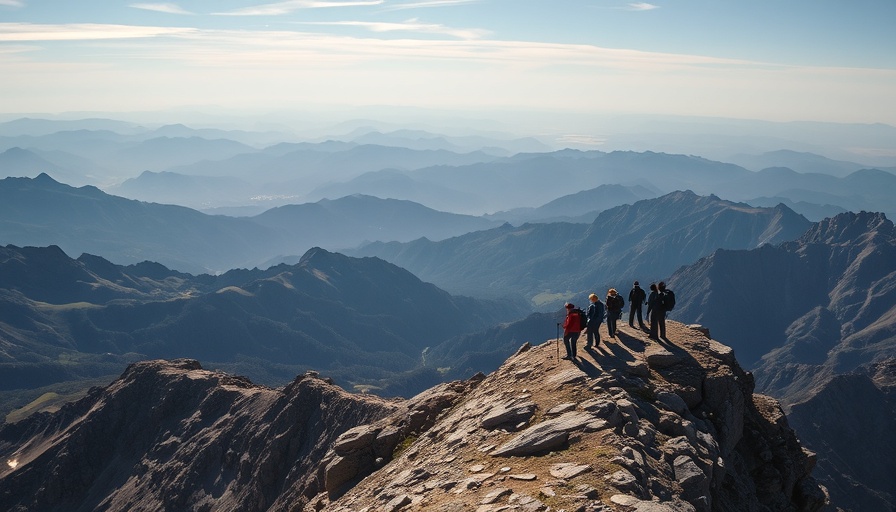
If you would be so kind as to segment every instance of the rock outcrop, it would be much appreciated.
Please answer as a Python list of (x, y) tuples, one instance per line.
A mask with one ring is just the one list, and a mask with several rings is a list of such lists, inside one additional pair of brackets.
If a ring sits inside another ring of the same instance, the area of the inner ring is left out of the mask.
[(54, 413), (41, 413), (0, 428), (0, 501), (9, 511), (147, 511), (151, 510), (330, 511), (534, 511), (543, 510), (696, 512), (723, 511), (817, 511), (826, 497), (811, 475), (814, 457), (802, 449), (776, 401), (753, 393), (753, 378), (739, 367), (730, 348), (707, 338), (701, 330), (669, 322), (669, 341), (651, 342), (643, 332), (623, 326), (616, 339), (586, 351), (575, 361), (557, 360), (556, 341), (523, 346), (494, 373), (439, 385), (405, 401), (349, 394), (314, 374), (303, 375), (284, 388), (271, 389), (222, 373), (204, 370), (193, 360), (157, 361), (134, 364), (117, 381)]
[(310, 373), (281, 389), (272, 389), (255, 385), (244, 379), (202, 369), (195, 360), (137, 362), (106, 389), (93, 389), (89, 395), (54, 414), (41, 413), (0, 428), (0, 502), (6, 512), (77, 511), (239, 510), (244, 511), (295, 510), (324, 487), (316, 472), (323, 457), (343, 430), (386, 416), (398, 409), (397, 405), (376, 397), (352, 395)]
[[(826, 496), (811, 476), (815, 456), (801, 448), (776, 400), (753, 393), (753, 377), (740, 368), (730, 348), (707, 338), (703, 330), (669, 322), (669, 336), (674, 342), (649, 342), (643, 332), (623, 326), (616, 341), (582, 353), (577, 361), (556, 360), (555, 341), (536, 346), (524, 345), (515, 356), (441, 411), (431, 427), (400, 442), (392, 460), (376, 460), (379, 468), (346, 492), (318, 494), (306, 507), (306, 511), (417, 510), (454, 511), (568, 510), (597, 511), (808, 511), (822, 508)], [(377, 438), (395, 419), (386, 418), (347, 435), (332, 448), (327, 460), (338, 460), (342, 443), (364, 436), (368, 458), (376, 456)]]

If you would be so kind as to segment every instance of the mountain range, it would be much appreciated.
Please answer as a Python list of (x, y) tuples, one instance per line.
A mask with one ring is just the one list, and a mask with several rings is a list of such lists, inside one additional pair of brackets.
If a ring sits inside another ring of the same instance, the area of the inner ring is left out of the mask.
[(439, 241), (417, 240), (407, 243), (373, 243), (348, 253), (353, 255), (376, 256), (392, 262), (453, 293), (492, 297), (507, 296), (524, 298), (537, 306), (553, 304), (594, 291), (602, 292), (611, 286), (626, 290), (633, 280), (660, 280), (679, 267), (712, 253), (717, 247), (752, 248), (796, 238), (811, 226), (810, 222), (783, 205), (772, 208), (756, 208), (686, 191), (615, 207), (601, 212), (590, 225), (565, 223), (527, 224), (515, 228), (509, 225)]
[(209, 215), (185, 207), (142, 202), (109, 195), (92, 186), (76, 188), (56, 182), (44, 173), (35, 178), (7, 178), (0, 181), (0, 241), (21, 246), (57, 245), (70, 254), (100, 254), (118, 264), (133, 264), (149, 260), (186, 272), (221, 272), (234, 268), (255, 266), (279, 256), (300, 255), (315, 245), (335, 249), (356, 246), (372, 239), (409, 241), (425, 235), (437, 239), (497, 225), (498, 221), (436, 211), (408, 201), (385, 200), (367, 196), (355, 196), (309, 204), (283, 206), (250, 218)]
[[(102, 187), (106, 192), (134, 199), (185, 206), (220, 213), (254, 215), (272, 207), (359, 194), (417, 202), (434, 209), (461, 214), (480, 215), (533, 207), (606, 184), (649, 189), (651, 198), (677, 190), (691, 190), (702, 195), (714, 194), (729, 200), (768, 207), (769, 198), (785, 203), (814, 221), (836, 212), (832, 209), (878, 211), (894, 216), (896, 205), (883, 191), (893, 189), (896, 168), (868, 151), (864, 164), (803, 151), (784, 150), (738, 154), (724, 161), (674, 153), (556, 149), (534, 138), (492, 134), (450, 135), (407, 129), (381, 130), (355, 123), (350, 133), (300, 141), (287, 133), (191, 128), (180, 124), (149, 127), (119, 121), (98, 119), (63, 122), (34, 119), (23, 119), (0, 124), (0, 175), (36, 177), (43, 172), (74, 186), (91, 185)], [(886, 127), (849, 127), (870, 141), (886, 141)], [(620, 197), (606, 206), (630, 202)], [(819, 134), (831, 127), (811, 126)]]
[(142, 359), (192, 357), (221, 368), (237, 370), (265, 383), (281, 383), (310, 368), (325, 371), (347, 387), (356, 385), (390, 394), (411, 394), (442, 380), (436, 368), (424, 364), (426, 350), (454, 337), (524, 316), (526, 309), (510, 301), (492, 302), (452, 296), (397, 267), (375, 258), (352, 258), (318, 249), (309, 250), (297, 265), (279, 265), (265, 270), (235, 270), (216, 276), (182, 274), (150, 262), (124, 267), (87, 254), (73, 261), (57, 247), (27, 248), (8, 246), (0, 251), (0, 335), (3, 341), (0, 388), (5, 391), (32, 389), (65, 381), (92, 378), (118, 372), (127, 363)]

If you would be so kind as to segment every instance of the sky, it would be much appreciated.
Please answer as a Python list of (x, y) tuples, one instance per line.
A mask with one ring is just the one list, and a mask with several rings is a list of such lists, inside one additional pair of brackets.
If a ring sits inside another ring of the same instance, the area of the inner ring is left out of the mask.
[(187, 0), (176, 2), (142, 2), (47, 0), (0, 0), (0, 113), (126, 112), (208, 107), (260, 112), (377, 105), (475, 113), (536, 111), (543, 112), (660, 114), (782, 121), (818, 121), (844, 123), (896, 123), (896, 0), (661, 0), (638, 2), (591, 0), (301, 0), (270, 2), (230, 0)]

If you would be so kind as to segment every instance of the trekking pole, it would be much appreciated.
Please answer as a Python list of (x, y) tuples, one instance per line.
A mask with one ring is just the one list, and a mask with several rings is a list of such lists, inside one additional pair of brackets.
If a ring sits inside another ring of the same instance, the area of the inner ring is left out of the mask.
[(560, 324), (558, 321), (557, 326), (557, 338), (556, 342), (557, 352), (557, 362), (559, 362), (559, 357), (560, 359), (559, 352), (560, 354), (559, 348), (560, 334), (559, 329), (560, 331)]

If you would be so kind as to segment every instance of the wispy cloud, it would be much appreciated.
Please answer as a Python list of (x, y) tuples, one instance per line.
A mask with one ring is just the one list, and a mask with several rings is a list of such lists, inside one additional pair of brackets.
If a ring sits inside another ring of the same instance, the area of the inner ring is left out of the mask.
[(281, 15), (288, 14), (294, 11), (304, 9), (331, 8), (366, 6), (374, 6), (383, 4), (385, 0), (337, 0), (333, 1), (323, 0), (293, 0), (289, 1), (266, 4), (230, 11), (212, 13), (217, 15), (246, 16)]
[(173, 14), (194, 14), (173, 3), (136, 3), (129, 6), (138, 9)]
[(422, 23), (415, 19), (400, 23), (390, 22), (339, 21), (333, 22), (303, 22), (298, 24), (305, 25), (346, 26), (360, 27), (367, 29), (373, 32), (408, 32), (447, 35), (461, 39), (470, 40), (479, 39), (489, 34), (488, 31), (480, 29), (462, 29), (449, 27), (438, 24)]
[(440, 7), (466, 4), (477, 3), (481, 0), (421, 0), (407, 3), (392, 5), (385, 8), (386, 11), (393, 10), (399, 10), (423, 8)]
[(24, 2), (19, 0), (0, 0), (0, 6), (15, 7), (19, 8), (20, 7), (24, 7)]
[(649, 3), (640, 2), (636, 3), (628, 3), (628, 10), (637, 11), (645, 11), (657, 9), (660, 7)]
[(0, 23), (0, 42), (53, 41), (77, 41), (143, 38), (178, 35), (184, 36), (189, 33), (194, 33), (195, 29), (185, 28), (98, 24), (66, 24), (60, 25), (17, 23)]

